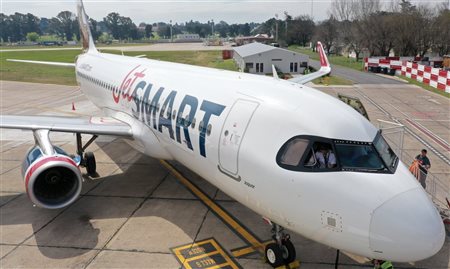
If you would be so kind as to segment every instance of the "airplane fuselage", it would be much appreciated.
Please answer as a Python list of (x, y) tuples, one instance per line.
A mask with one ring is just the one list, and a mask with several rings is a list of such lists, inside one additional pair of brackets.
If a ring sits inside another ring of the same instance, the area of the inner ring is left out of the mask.
[[(415, 226), (427, 225), (425, 218), (432, 219), (440, 218), (425, 193), (401, 161), (392, 172), (372, 173), (357, 171), (344, 171), (308, 172), (283, 169), (277, 160), (277, 155), (288, 140), (297, 136), (322, 137), (327, 139), (371, 143), (379, 136), (378, 130), (367, 120), (347, 105), (330, 96), (305, 86), (268, 77), (116, 55), (87, 53), (79, 56), (76, 65), (77, 78), (82, 90), (91, 101), (108, 115), (132, 125), (134, 139), (129, 141), (134, 148), (152, 157), (178, 161), (239, 202), (276, 223), (312, 239), (330, 246), (365, 256), (400, 261), (420, 260), (439, 250), (442, 245), (442, 234), (436, 234), (436, 230), (443, 232), (441, 227), (429, 227), (420, 231), (414, 239), (408, 238), (411, 231), (402, 232), (403, 226), (411, 226), (411, 221), (416, 222)], [(402, 219), (395, 218), (395, 208), (399, 209), (403, 206), (414, 208), (410, 203), (421, 204), (421, 208)], [(416, 240), (428, 245), (429, 252), (425, 254), (423, 245), (415, 248)], [(391, 223), (390, 231), (385, 232), (384, 222), (384, 218)]]

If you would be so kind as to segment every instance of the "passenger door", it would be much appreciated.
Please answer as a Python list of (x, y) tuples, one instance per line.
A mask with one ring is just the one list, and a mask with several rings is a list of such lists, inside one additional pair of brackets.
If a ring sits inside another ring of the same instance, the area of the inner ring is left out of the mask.
[(238, 166), (239, 150), (246, 131), (252, 117), (259, 104), (257, 102), (248, 100), (238, 99), (233, 105), (224, 123), (220, 137), (219, 144), (219, 169), (224, 173), (238, 180), (239, 167)]

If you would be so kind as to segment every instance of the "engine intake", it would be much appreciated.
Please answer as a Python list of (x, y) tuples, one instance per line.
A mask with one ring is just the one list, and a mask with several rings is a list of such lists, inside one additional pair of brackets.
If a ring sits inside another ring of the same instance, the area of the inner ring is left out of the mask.
[(82, 185), (82, 176), (77, 164), (61, 149), (56, 147), (54, 149), (55, 155), (44, 155), (39, 147), (35, 145), (28, 153), (22, 165), (22, 172), (25, 182), (26, 191), (31, 201), (35, 204), (40, 207), (51, 209), (56, 209), (64, 207), (74, 202), (80, 194)]

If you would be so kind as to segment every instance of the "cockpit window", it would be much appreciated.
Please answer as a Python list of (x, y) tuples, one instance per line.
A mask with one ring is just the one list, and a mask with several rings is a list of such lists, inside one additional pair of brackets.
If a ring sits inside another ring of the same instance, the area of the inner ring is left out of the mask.
[(343, 169), (360, 170), (382, 170), (386, 168), (372, 145), (348, 144), (336, 144), (336, 149), (341, 165)]
[(285, 165), (295, 166), (299, 165), (301, 159), (309, 143), (309, 140), (305, 139), (297, 138), (291, 141), (284, 147), (284, 151), (281, 156), (280, 158), (280, 162)]
[(390, 147), (386, 141), (380, 133), (375, 140), (374, 145), (379, 154), (389, 169), (391, 169), (395, 168), (396, 164), (397, 164), (398, 158), (394, 152)]
[(287, 170), (309, 172), (323, 172), (346, 171), (378, 173), (394, 173), (398, 162), (398, 158), (389, 146), (384, 138), (379, 133), (373, 142), (350, 141), (303, 135), (291, 138), (282, 146), (277, 155), (276, 160), (279, 166)]

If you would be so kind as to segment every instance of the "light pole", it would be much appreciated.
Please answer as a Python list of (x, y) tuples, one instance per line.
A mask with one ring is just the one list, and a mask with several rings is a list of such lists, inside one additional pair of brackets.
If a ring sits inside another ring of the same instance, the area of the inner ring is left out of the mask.
[(170, 20), (170, 39), (172, 43), (173, 41), (173, 33), (172, 24), (172, 20)]
[(289, 16), (286, 10), (284, 13), (286, 17), (285, 24), (285, 40), (287, 40), (288, 32), (288, 22)]
[(276, 26), (276, 37), (275, 41), (278, 42), (278, 14), (275, 14), (276, 22), (275, 20)]

